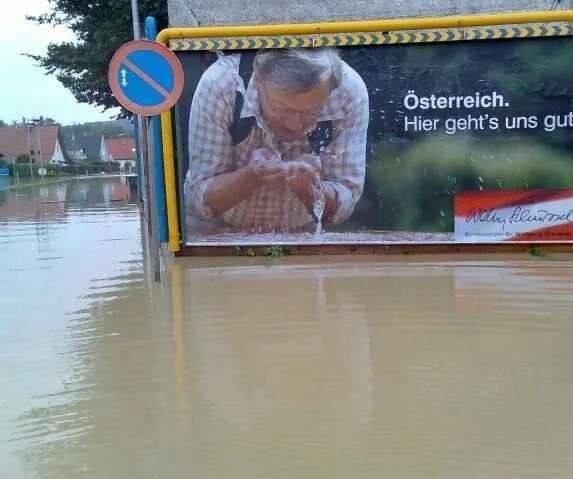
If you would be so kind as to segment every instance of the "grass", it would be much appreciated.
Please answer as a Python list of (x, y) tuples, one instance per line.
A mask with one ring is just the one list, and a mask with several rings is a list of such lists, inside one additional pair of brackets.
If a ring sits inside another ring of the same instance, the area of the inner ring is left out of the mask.
[(271, 246), (267, 248), (265, 248), (264, 252), (264, 256), (270, 258), (276, 258), (286, 256), (287, 252), (284, 247), (276, 245), (275, 246)]
[(545, 251), (543, 250), (541, 246), (536, 245), (532, 245), (529, 250), (529, 254), (532, 256), (537, 257), (545, 257), (546, 255)]
[[(283, 257), (287, 255), (288, 251), (285, 247), (277, 245), (266, 247), (262, 250), (262, 255), (266, 258), (273, 259)], [(253, 257), (257, 256), (257, 252), (252, 247), (247, 247), (235, 246), (235, 256), (244, 256)]]

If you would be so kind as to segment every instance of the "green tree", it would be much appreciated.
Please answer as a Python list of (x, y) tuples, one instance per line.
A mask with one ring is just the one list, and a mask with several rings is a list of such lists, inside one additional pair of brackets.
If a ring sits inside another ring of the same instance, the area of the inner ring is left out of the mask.
[(3, 127), (7, 127), (8, 125), (2, 120), (0, 120), (0, 128)]
[[(28, 55), (50, 74), (54, 74), (61, 83), (72, 92), (78, 102), (100, 106), (106, 109), (119, 106), (109, 88), (107, 80), (108, 65), (114, 53), (121, 44), (133, 39), (132, 20), (130, 2), (126, 0), (49, 0), (53, 11), (42, 15), (27, 17), (38, 24), (57, 25), (65, 25), (72, 30), (76, 38), (75, 42), (50, 43), (45, 55)], [(150, 15), (157, 17), (159, 30), (168, 26), (167, 0), (139, 0), (141, 20)]]

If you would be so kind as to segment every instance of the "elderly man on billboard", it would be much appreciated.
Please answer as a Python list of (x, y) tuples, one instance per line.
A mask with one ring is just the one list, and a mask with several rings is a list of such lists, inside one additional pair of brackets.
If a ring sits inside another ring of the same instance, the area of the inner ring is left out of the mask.
[(189, 124), (189, 167), (185, 182), (185, 195), (188, 216), (239, 232), (295, 232), (308, 231), (318, 222), (338, 224), (350, 217), (362, 193), (365, 176), (366, 139), (369, 117), (368, 93), (362, 78), (331, 49), (283, 49), (225, 55), (221, 54), (201, 77), (192, 101)]

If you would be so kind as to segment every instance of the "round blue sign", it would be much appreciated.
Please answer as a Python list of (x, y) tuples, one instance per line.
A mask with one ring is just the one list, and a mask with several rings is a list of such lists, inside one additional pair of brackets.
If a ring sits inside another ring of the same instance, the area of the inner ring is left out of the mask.
[(108, 74), (109, 83), (113, 93), (120, 104), (130, 111), (146, 116), (156, 115), (171, 108), (180, 97), (183, 86), (183, 72), (179, 61), (174, 53), (159, 43), (146, 40), (138, 40), (123, 45), (116, 53), (112, 59)]

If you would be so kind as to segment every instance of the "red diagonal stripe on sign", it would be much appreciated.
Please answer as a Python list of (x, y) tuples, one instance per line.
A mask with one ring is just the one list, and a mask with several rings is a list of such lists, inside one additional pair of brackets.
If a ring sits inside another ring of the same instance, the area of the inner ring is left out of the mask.
[(148, 75), (136, 65), (132, 62), (126, 58), (121, 62), (125, 66), (147, 83), (158, 92), (165, 97), (169, 96), (170, 93), (152, 78)]

